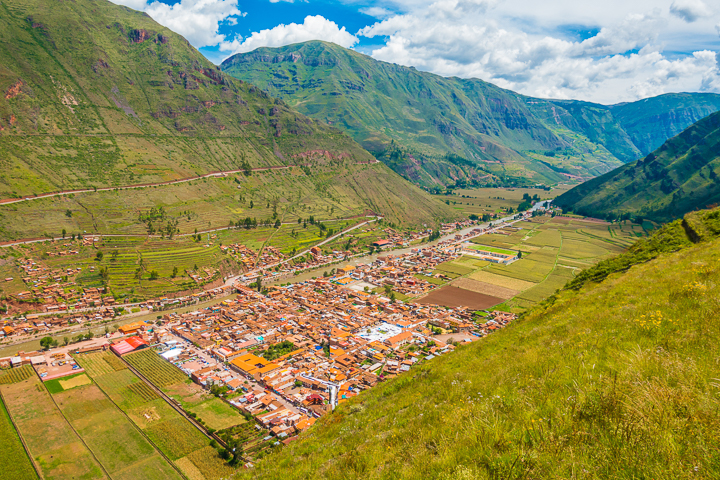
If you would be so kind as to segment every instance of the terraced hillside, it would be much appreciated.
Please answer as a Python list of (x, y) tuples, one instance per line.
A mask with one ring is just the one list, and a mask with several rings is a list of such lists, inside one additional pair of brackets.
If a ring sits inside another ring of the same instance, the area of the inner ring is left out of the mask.
[(429, 187), (468, 183), (473, 184), (552, 183), (596, 176), (647, 154), (667, 139), (701, 118), (720, 109), (720, 94), (672, 94), (623, 105), (608, 106), (576, 101), (557, 101), (527, 97), (476, 79), (445, 78), (411, 68), (374, 60), (368, 56), (325, 42), (312, 41), (278, 48), (263, 48), (230, 57), (221, 66), (226, 73), (252, 83), (281, 98), (306, 115), (343, 129), (397, 172), (414, 182)]
[(720, 180), (716, 172), (720, 169), (720, 113), (715, 113), (701, 120), (666, 142), (658, 149), (643, 159), (631, 163), (576, 187), (555, 199), (555, 203), (563, 208), (585, 215), (607, 218), (645, 218), (660, 222), (666, 222), (680, 217), (690, 211), (717, 205), (720, 201)]
[(428, 362), (347, 401), (280, 452), (261, 461), (241, 478), (272, 479), (365, 479), (618, 478), (717, 478), (720, 457), (715, 440), (720, 432), (717, 389), (719, 344), (715, 303), (720, 275), (719, 210), (693, 213), (666, 226), (625, 253), (585, 271), (565, 289), (501, 331)]
[[(48, 2), (5, 0), (0, 5), (0, 169), (0, 199), (71, 190), (159, 183), (216, 172), (267, 167), (302, 166), (310, 177), (323, 168), (332, 168), (335, 175), (357, 174), (365, 184), (352, 193), (352, 201), (362, 209), (386, 208), (391, 216), (396, 200), (390, 192), (402, 192), (415, 211), (429, 218), (446, 216), (451, 212), (392, 173), (346, 135), (302, 115), (253, 86), (229, 77), (209, 62), (183, 38), (158, 24), (144, 14), (106, 1)], [(8, 224), (14, 222), (18, 215), (0, 206)], [(322, 188), (314, 186), (311, 200), (323, 197)], [(98, 216), (103, 210), (91, 205), (86, 210)], [(260, 178), (269, 177), (268, 171), (253, 174)], [(370, 167), (355, 172), (361, 164)], [(123, 191), (131, 197), (134, 191)]]

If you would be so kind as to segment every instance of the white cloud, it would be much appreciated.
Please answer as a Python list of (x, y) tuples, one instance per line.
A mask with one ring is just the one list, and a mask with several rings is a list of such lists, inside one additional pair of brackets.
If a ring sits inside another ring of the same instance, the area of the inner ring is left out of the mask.
[(263, 46), (276, 47), (313, 40), (322, 40), (335, 43), (344, 47), (349, 48), (357, 43), (358, 38), (346, 31), (345, 27), (340, 28), (336, 23), (319, 15), (315, 16), (307, 16), (302, 24), (291, 23), (286, 25), (282, 24), (272, 28), (253, 33), (247, 38), (237, 38), (232, 41), (225, 41), (220, 43), (220, 50), (234, 53), (247, 52)]
[(144, 11), (157, 22), (184, 36), (191, 44), (197, 48), (217, 45), (225, 40), (224, 36), (218, 33), (220, 22), (226, 22), (231, 25), (237, 24), (237, 16), (246, 16), (238, 8), (238, 0), (182, 0), (178, 3), (171, 5), (156, 1), (149, 4), (142, 0), (113, 0), (117, 3), (134, 9)]
[(675, 0), (670, 7), (670, 13), (675, 16), (682, 19), (687, 22), (694, 22), (701, 18), (710, 14), (710, 12), (706, 4), (701, 0)]
[(392, 11), (382, 7), (373, 6), (373, 7), (360, 8), (359, 12), (364, 14), (370, 16), (381, 19), (386, 18), (394, 14)]
[[(537, 19), (509, 19), (498, 11), (508, 3), (496, 3), (489, 1), (439, 0), (423, 9), (411, 10), (404, 14), (392, 16), (360, 30), (357, 35), (386, 38), (385, 45), (370, 52), (374, 58), (409, 66), (446, 76), (476, 77), (519, 92), (540, 97), (575, 98), (606, 103), (614, 103), (672, 91), (712, 91), (720, 93), (720, 73), (715, 53), (706, 49), (668, 59), (663, 52), (666, 44), (661, 35), (672, 26), (684, 24), (651, 6), (643, 14), (631, 13), (599, 27), (584, 29), (597, 32), (586, 38), (573, 38), (559, 33), (558, 24), (547, 26), (539, 24)], [(706, 27), (711, 31), (716, 21)]]

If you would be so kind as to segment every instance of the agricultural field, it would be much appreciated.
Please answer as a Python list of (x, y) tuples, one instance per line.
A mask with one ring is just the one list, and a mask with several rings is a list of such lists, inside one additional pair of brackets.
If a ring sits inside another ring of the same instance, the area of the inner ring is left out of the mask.
[[(232, 470), (209, 445), (209, 439), (154, 392), (152, 388), (134, 374), (123, 362), (110, 352), (99, 352), (87, 354), (78, 354), (75, 358), (104, 393), (149, 440), (152, 444), (178, 467), (187, 478), (213, 480), (226, 477)], [(159, 373), (156, 378), (162, 378)]]
[(542, 200), (554, 199), (573, 187), (568, 185), (559, 185), (554, 187), (549, 191), (533, 188), (480, 188), (455, 190), (452, 195), (433, 195), (437, 199), (445, 203), (466, 217), (472, 214), (480, 216), (487, 214), (504, 214), (510, 207), (515, 211), (523, 199), (523, 195), (527, 194), (532, 197), (536, 195)]
[(398, 178), (383, 175), (387, 170), (382, 164), (368, 165), (348, 165), (340, 169), (336, 166), (315, 166), (311, 175), (296, 167), (280, 171), (255, 172), (250, 176), (240, 175), (196, 180), (179, 184), (71, 194), (0, 206), (0, 236), (3, 240), (57, 236), (64, 230), (69, 233), (130, 234), (146, 234), (149, 225), (139, 219), (153, 208), (163, 207), (164, 216), (155, 218), (152, 223), (156, 230), (172, 224), (183, 234), (223, 227), (248, 217), (263, 221), (279, 219), (292, 223), (312, 216), (323, 221), (365, 215), (373, 208), (393, 222), (409, 226), (450, 219), (451, 211), (413, 187), (398, 189)]
[(108, 398), (97, 385), (88, 382), (76, 387), (76, 383), (65, 383), (66, 389), (52, 394), (59, 409), (111, 478), (132, 480), (138, 478), (175, 480), (183, 478), (168, 461), (163, 458), (148, 439)]
[(38, 377), (34, 374), (14, 383), (0, 385), (5, 404), (38, 467), (45, 478), (62, 479), (104, 479), (109, 478), (63, 415), (54, 402), (50, 394), (40, 381)]
[[(423, 303), (434, 301), (450, 306), (462, 303), (462, 292), (466, 292), (467, 306), (495, 301), (492, 306), (516, 312), (524, 311), (551, 295), (569, 281), (582, 270), (591, 266), (626, 249), (647, 232), (641, 225), (626, 223), (609, 223), (579, 218), (553, 217), (546, 215), (517, 223), (495, 234), (479, 236), (470, 241), (479, 248), (501, 252), (508, 251), (521, 252), (522, 257), (509, 265), (498, 264), (479, 261), (475, 263), (469, 255), (438, 265), (433, 273), (443, 275), (446, 279), (420, 277), (442, 287), (441, 291), (434, 291), (428, 296), (414, 300)], [(489, 296), (483, 301), (475, 298), (477, 294)], [(457, 287), (461, 291), (445, 288), (448, 286)]]
[(129, 354), (124, 357), (127, 362), (135, 368), (152, 383), (166, 394), (180, 403), (184, 410), (195, 415), (198, 420), (209, 428), (216, 430), (226, 429), (246, 422), (245, 418), (235, 409), (218, 398), (211, 395), (194, 383), (180, 370), (171, 363), (159, 356), (154, 350), (148, 349), (142, 351)]
[[(224, 277), (244, 272), (244, 267), (239, 258), (221, 249), (222, 245), (242, 244), (256, 252), (267, 246), (275, 247), (286, 256), (305, 250), (325, 239), (330, 231), (336, 233), (368, 219), (361, 217), (347, 220), (329, 220), (323, 222), (324, 232), (318, 226), (304, 223), (282, 225), (277, 229), (270, 227), (230, 229), (202, 235), (199, 242), (192, 236), (186, 236), (162, 239), (137, 236), (107, 237), (90, 246), (83, 246), (79, 240), (74, 241), (68, 236), (66, 240), (50, 241), (11, 247), (0, 250), (0, 278), (13, 280), (0, 282), (0, 294), (12, 294), (28, 290), (32, 287), (23, 283), (24, 272), (19, 268), (19, 261), (27, 257), (56, 273), (64, 284), (66, 293), (79, 292), (84, 288), (107, 286), (108, 292), (121, 304), (191, 290)], [(376, 226), (371, 224), (349, 234), (367, 237), (357, 241), (362, 247), (377, 239)], [(323, 247), (326, 251), (344, 247), (350, 236)], [(102, 271), (107, 269), (107, 277), (103, 280)], [(67, 254), (70, 250), (78, 253)]]
[[(38, 479), (38, 476), (24, 448), (6, 409), (4, 403), (0, 397), (0, 440), (0, 473), (0, 477), (16, 480), (29, 480)], [(9, 384), (8, 378), (3, 384)], [(14, 370), (20, 370), (24, 368)]]

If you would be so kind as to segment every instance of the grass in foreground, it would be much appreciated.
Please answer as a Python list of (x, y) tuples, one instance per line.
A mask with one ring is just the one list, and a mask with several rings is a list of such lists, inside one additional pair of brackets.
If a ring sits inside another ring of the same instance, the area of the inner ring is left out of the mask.
[[(578, 290), (568, 289), (551, 298), (502, 331), (414, 369), (345, 403), (281, 452), (257, 464), (244, 478), (396, 479), (565, 478), (691, 479), (718, 477), (720, 423), (718, 390), (720, 341), (716, 318), (718, 285), (720, 281), (720, 240), (691, 245), (678, 221), (616, 260), (604, 262), (577, 279)], [(713, 218), (700, 219), (708, 238), (720, 233)]]

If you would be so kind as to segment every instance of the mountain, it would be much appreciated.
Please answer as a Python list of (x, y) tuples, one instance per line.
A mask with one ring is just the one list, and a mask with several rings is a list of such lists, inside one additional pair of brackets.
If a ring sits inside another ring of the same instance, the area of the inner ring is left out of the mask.
[(708, 94), (667, 95), (629, 104), (608, 106), (576, 101), (561, 101), (531, 98), (476, 79), (447, 78), (414, 69), (375, 60), (368, 56), (326, 42), (313, 41), (279, 48), (260, 48), (248, 53), (233, 55), (220, 65), (224, 72), (257, 85), (272, 95), (283, 99), (303, 113), (344, 130), (397, 172), (416, 183), (429, 187), (450, 185), (459, 181), (482, 183), (550, 183), (591, 178), (647, 154), (665, 140), (706, 115), (720, 109), (720, 95)]
[(720, 277), (716, 259), (720, 253), (720, 211), (692, 213), (682, 221), (678, 220), (639, 242), (626, 253), (586, 270), (576, 281), (509, 326), (475, 342), (428, 361), (349, 400), (289, 444), (242, 473), (240, 478), (293, 480), (298, 479), (468, 479), (573, 478), (601, 479), (674, 478), (717, 478), (719, 455), (714, 447), (720, 428), (717, 418), (720, 343), (715, 304)]
[(668, 140), (658, 149), (644, 158), (626, 165), (575, 187), (556, 199), (555, 203), (563, 208), (585, 215), (607, 218), (641, 217), (660, 222), (666, 222), (680, 217), (687, 212), (720, 203), (720, 180), (717, 173), (720, 169), (720, 111), (699, 121), (678, 135)]
[[(310, 178), (315, 169), (332, 168), (347, 201), (357, 205), (357, 214), (369, 209), (389, 213), (394, 220), (419, 222), (451, 216), (451, 211), (377, 162), (368, 152), (342, 132), (308, 118), (254, 86), (227, 76), (205, 58), (184, 39), (142, 13), (106, 1), (74, 0), (70, 2), (3, 0), (0, 4), (0, 199), (73, 189), (94, 188), (156, 183), (192, 177), (218, 171), (295, 165), (307, 167)], [(304, 193), (281, 192), (280, 198), (302, 197), (312, 205), (312, 198), (326, 197), (326, 178), (308, 186), (310, 197)], [(364, 165), (357, 177), (346, 181), (359, 166)], [(286, 189), (293, 190), (296, 184), (286, 177)]]

